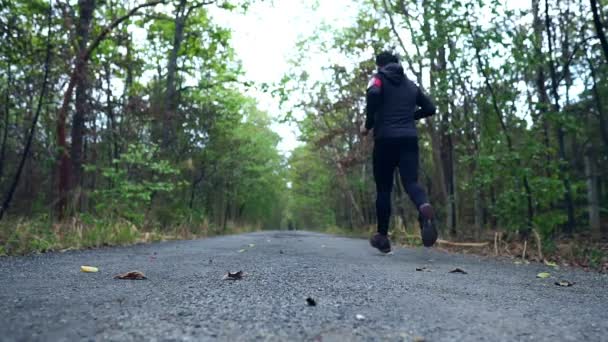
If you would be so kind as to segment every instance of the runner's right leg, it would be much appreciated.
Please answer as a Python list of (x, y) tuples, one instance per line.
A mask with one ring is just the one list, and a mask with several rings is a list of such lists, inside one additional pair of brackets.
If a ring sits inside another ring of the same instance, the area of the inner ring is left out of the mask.
[(438, 236), (434, 221), (434, 216), (433, 209), (428, 200), (427, 194), (418, 182), (419, 155), (418, 140), (416, 137), (402, 139), (400, 146), (400, 154), (399, 167), (400, 175), (406, 191), (419, 212), (419, 218), (421, 225), (421, 234), (424, 247), (431, 247), (436, 241)]

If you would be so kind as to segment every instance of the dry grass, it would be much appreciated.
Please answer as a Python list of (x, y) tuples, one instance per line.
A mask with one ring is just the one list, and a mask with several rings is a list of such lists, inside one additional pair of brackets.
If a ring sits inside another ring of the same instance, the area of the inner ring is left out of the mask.
[[(565, 266), (575, 266), (590, 270), (608, 273), (608, 241), (593, 241), (585, 236), (578, 236), (568, 239), (560, 239), (556, 242), (552, 240), (545, 241), (536, 233), (531, 235), (527, 241), (520, 240), (517, 234), (510, 234), (500, 231), (487, 231), (479, 240), (470, 239), (466, 240), (439, 240), (435, 248), (446, 252), (511, 258), (515, 261), (528, 262), (541, 262), (554, 263)], [(407, 225), (411, 229), (406, 229), (404, 225), (397, 224), (389, 233), (391, 240), (398, 245), (418, 247), (422, 245), (417, 222)], [(369, 238), (375, 231), (375, 226), (367, 226), (360, 229), (352, 230), (333, 227), (328, 228), (323, 232), (344, 236)]]
[(36, 220), (17, 220), (0, 224), (0, 255), (19, 255), (76, 249), (96, 248), (104, 246), (115, 246), (169, 240), (182, 240), (202, 238), (219, 235), (240, 233), (260, 230), (257, 226), (229, 225), (224, 229), (217, 229), (212, 227), (205, 221), (198, 223), (184, 223), (163, 229), (151, 227), (138, 227), (126, 220), (121, 219), (111, 220), (103, 220), (87, 218), (75, 218), (62, 223), (52, 223), (44, 219)]

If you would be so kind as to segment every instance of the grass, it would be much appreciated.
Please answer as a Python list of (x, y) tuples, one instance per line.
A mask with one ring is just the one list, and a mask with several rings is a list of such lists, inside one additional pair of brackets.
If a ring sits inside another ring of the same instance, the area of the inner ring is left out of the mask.
[[(549, 261), (564, 265), (570, 265), (580, 267), (585, 269), (608, 273), (608, 242), (591, 241), (588, 237), (579, 236), (571, 239), (549, 240), (543, 240), (541, 246), (542, 254), (537, 253), (538, 247), (533, 239), (530, 239), (525, 250), (526, 259), (530, 261), (543, 262)], [(496, 245), (491, 236), (483, 238), (481, 242), (490, 242), (486, 247), (467, 247), (451, 246), (442, 244), (435, 247), (445, 251), (456, 253), (506, 257), (520, 259), (524, 252), (524, 243), (518, 239), (516, 234), (510, 234), (512, 236), (499, 240)], [(417, 224), (409, 224), (408, 227), (413, 227), (408, 230), (402, 225), (396, 225), (389, 233), (391, 241), (396, 245), (415, 247), (422, 246)], [(368, 226), (358, 229), (348, 229), (330, 226), (320, 230), (320, 232), (347, 237), (368, 238), (375, 232), (375, 226)]]
[[(101, 219), (83, 215), (62, 223), (54, 223), (44, 217), (33, 220), (14, 220), (0, 223), (0, 256), (40, 253), (70, 249), (81, 249), (135, 244), (167, 240), (192, 239), (223, 235), (236, 234), (260, 230), (259, 227), (242, 225), (230, 225), (223, 230), (212, 226), (205, 220), (189, 220), (164, 228), (152, 226), (139, 227), (125, 219)], [(541, 262), (549, 260), (599, 271), (608, 272), (608, 243), (593, 242), (579, 238), (548, 243), (544, 242), (542, 247), (545, 260), (541, 260), (531, 243), (528, 246), (526, 256), (528, 260)], [(417, 231), (408, 231), (402, 226), (391, 230), (391, 239), (396, 245), (420, 246), (421, 242)], [(359, 229), (349, 229), (331, 226), (318, 231), (329, 234), (357, 238), (369, 238), (376, 229), (372, 225)], [(521, 257), (523, 249), (521, 240), (499, 241), (498, 255), (516, 258)], [(487, 248), (477, 248), (439, 247), (453, 252), (489, 255), (495, 255), (494, 245), (490, 244)]]
[(193, 222), (182, 223), (163, 229), (159, 227), (139, 227), (124, 219), (103, 219), (81, 216), (62, 223), (54, 223), (44, 217), (34, 220), (14, 220), (0, 223), (0, 256), (15, 255), (22, 255), (70, 249), (79, 249), (96, 248), (104, 246), (117, 246), (168, 240), (191, 239), (201, 238), (219, 235), (235, 234), (259, 230), (258, 227), (251, 226), (231, 225), (224, 229), (219, 229), (212, 227), (205, 221), (197, 223)]

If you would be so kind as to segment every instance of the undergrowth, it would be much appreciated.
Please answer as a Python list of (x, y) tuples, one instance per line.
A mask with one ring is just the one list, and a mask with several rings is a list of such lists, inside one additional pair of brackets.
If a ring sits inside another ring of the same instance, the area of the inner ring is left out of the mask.
[[(528, 261), (555, 263), (565, 265), (577, 266), (586, 269), (608, 273), (608, 242), (594, 241), (585, 236), (577, 236), (572, 238), (550, 239), (542, 239), (538, 247), (537, 240), (530, 238), (526, 244), (518, 238), (518, 234), (507, 234), (500, 233), (500, 239), (493, 239), (495, 231), (491, 231), (477, 241), (467, 241), (477, 243), (486, 243), (482, 246), (456, 246), (443, 243), (438, 243), (435, 248), (443, 251), (477, 255), (507, 257), (519, 260), (523, 257)], [(394, 245), (399, 245), (413, 247), (422, 247), (419, 230), (417, 223), (410, 223), (407, 230), (403, 225), (398, 225), (389, 231), (389, 236)], [(331, 226), (320, 230), (320, 232), (347, 237), (368, 238), (375, 232), (375, 226), (367, 226), (356, 229), (349, 229)]]
[(102, 219), (83, 215), (62, 223), (54, 223), (43, 217), (33, 220), (19, 219), (0, 223), (0, 256), (17, 255), (74, 249), (96, 248), (104, 246), (117, 246), (168, 240), (193, 239), (221, 235), (235, 234), (259, 230), (260, 227), (230, 224), (225, 228), (212, 227), (204, 220), (199, 222), (187, 221), (167, 227), (161, 227), (149, 225), (137, 226), (131, 222), (121, 218), (108, 218)]

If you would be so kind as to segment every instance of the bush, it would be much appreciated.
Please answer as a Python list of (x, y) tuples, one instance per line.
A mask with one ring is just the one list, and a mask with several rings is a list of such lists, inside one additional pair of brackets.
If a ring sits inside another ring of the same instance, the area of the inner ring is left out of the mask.
[[(155, 145), (132, 144), (126, 153), (122, 154), (120, 158), (113, 161), (113, 166), (101, 168), (101, 174), (112, 186), (107, 188), (93, 191), (92, 196), (96, 204), (95, 208), (98, 214), (103, 216), (118, 217), (125, 219), (140, 227), (144, 224), (146, 210), (150, 207), (153, 196), (174, 191), (181, 182), (177, 181), (171, 181), (171, 176), (179, 175), (179, 170), (171, 166), (168, 161), (155, 158), (154, 153)], [(94, 166), (85, 167), (89, 171), (95, 170)]]

